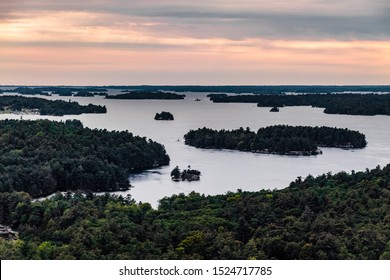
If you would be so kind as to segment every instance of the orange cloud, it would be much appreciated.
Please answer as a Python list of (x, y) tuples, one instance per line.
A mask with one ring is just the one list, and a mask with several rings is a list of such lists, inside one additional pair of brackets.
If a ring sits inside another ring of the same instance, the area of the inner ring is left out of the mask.
[[(164, 26), (162, 22), (115, 17), (111, 14), (80, 12), (44, 12), (34, 16), (26, 13), (0, 23), (0, 83), (19, 84), (35, 82), (44, 83), (50, 80), (61, 81), (61, 77), (75, 84), (83, 84), (82, 75), (92, 77), (88, 83), (93, 83), (92, 72), (96, 75), (96, 83), (128, 83), (125, 78), (138, 72), (151, 74), (139, 83), (154, 81), (164, 83), (160, 77), (171, 72), (173, 81), (177, 73), (187, 74), (188, 79), (193, 78), (195, 84), (214, 73), (218, 75), (234, 76), (236, 80), (227, 79), (224, 84), (241, 83), (264, 83), (260, 77), (267, 77), (269, 82), (280, 79), (280, 83), (302, 83), (302, 77), (309, 74), (312, 80), (306, 82), (319, 81), (327, 81), (336, 77), (340, 83), (349, 83), (355, 79), (357, 83), (388, 83), (390, 67), (390, 42), (386, 41), (289, 40), (269, 39), (255, 37), (238, 40), (223, 38), (199, 38), (188, 32), (186, 36), (179, 35), (172, 31), (162, 32), (163, 29), (153, 29), (157, 26)], [(248, 81), (248, 74), (253, 73), (253, 79)], [(113, 21), (112, 25), (102, 24), (109, 20)]]

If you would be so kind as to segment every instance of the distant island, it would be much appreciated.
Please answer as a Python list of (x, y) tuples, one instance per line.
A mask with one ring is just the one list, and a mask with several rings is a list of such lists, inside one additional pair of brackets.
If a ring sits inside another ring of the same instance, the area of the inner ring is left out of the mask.
[(51, 115), (55, 116), (72, 115), (78, 115), (84, 113), (106, 113), (107, 111), (106, 106), (94, 105), (90, 104), (86, 106), (80, 105), (76, 102), (68, 102), (61, 100), (49, 100), (41, 98), (31, 97), (31, 98), (19, 96), (0, 96), (0, 111), (13, 113), (17, 112), (34, 113), (42, 115)]
[(95, 94), (92, 92), (84, 90), (80, 91), (79, 91), (75, 94), (73, 95), (76, 97), (93, 97)]
[(169, 112), (162, 111), (161, 113), (156, 113), (155, 117), (153, 118), (156, 120), (174, 120), (174, 116)]
[(161, 166), (169, 164), (169, 157), (166, 153), (165, 148), (160, 144), (142, 137), (135, 136), (131, 133), (84, 128), (81, 122), (77, 120), (62, 122), (57, 122), (45, 120), (30, 121), (5, 120), (0, 122), (0, 192), (24, 191), (35, 197), (47, 196), (58, 191), (79, 190), (87, 190), (95, 192), (125, 190), (129, 188), (129, 176), (130, 172)]
[(258, 85), (239, 85), (233, 86), (229, 85), (213, 86), (187, 85), (176, 86), (158, 85), (142, 85), (138, 86), (108, 86), (104, 88), (115, 89), (134, 91), (158, 91), (181, 92), (196, 92), (219, 93), (223, 94), (227, 93), (238, 94), (265, 94), (269, 95), (289, 93), (334, 93), (357, 92), (371, 93), (376, 92), (390, 92), (390, 85), (361, 85), (339, 86), (317, 85), (280, 85), (276, 86)]
[(349, 94), (310, 94), (288, 95), (247, 95), (221, 96), (215, 95), (211, 97), (211, 101), (218, 103), (257, 103), (257, 107), (273, 107), (296, 106), (308, 106), (324, 108), (324, 113), (331, 114), (364, 115), (390, 115), (390, 94)]
[(177, 165), (171, 172), (171, 179), (174, 181), (186, 181), (184, 180), (191, 181), (199, 181), (200, 179), (201, 172), (199, 170), (191, 169), (191, 167), (190, 166), (182, 171), (180, 169)]
[(24, 95), (38, 95), (49, 96), (49, 93), (45, 92), (38, 88), (22, 87), (18, 87), (12, 90), (7, 90), (7, 92), (11, 92), (18, 93)]
[(113, 95), (109, 95), (105, 98), (110, 99), (133, 99), (138, 100), (147, 99), (168, 100), (180, 100), (185, 98), (185, 95), (175, 94), (177, 93), (163, 92), (160, 91), (156, 92), (136, 91), (134, 92), (128, 92), (123, 94)]
[[(18, 87), (14, 89), (5, 91), (8, 92), (18, 93), (24, 95), (38, 95), (49, 96), (53, 94), (61, 96), (70, 96), (74, 95), (80, 97), (92, 97), (97, 95), (102, 96), (107, 96), (107, 89), (100, 87), (68, 87), (54, 86), (52, 87)], [(0, 89), (0, 93), (4, 93), (4, 91)]]
[(257, 153), (289, 155), (302, 155), (307, 156), (322, 153), (318, 147), (355, 148), (362, 148), (366, 146), (365, 135), (359, 132), (346, 129), (323, 127), (291, 126), (281, 125), (277, 125), (258, 129), (257, 133), (246, 129), (241, 128), (236, 130), (221, 130), (219, 131), (207, 128), (203, 128), (196, 130), (191, 130), (184, 136), (185, 144), (199, 148), (224, 149), (228, 149), (244, 151), (249, 151)]

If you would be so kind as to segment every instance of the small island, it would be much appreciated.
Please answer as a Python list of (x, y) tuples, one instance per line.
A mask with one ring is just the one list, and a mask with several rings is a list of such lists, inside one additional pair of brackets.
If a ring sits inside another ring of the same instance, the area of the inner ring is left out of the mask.
[(190, 166), (188, 166), (188, 168), (182, 171), (180, 169), (177, 165), (171, 172), (171, 179), (174, 181), (195, 181), (199, 181), (200, 179), (201, 172), (197, 170), (193, 169), (192, 170)]
[(279, 112), (279, 108), (277, 107), (272, 107), (270, 111), (271, 112)]
[(94, 97), (95, 94), (89, 91), (85, 90), (81, 90), (79, 91), (75, 94), (73, 95), (76, 97)]
[(107, 111), (106, 107), (104, 106), (90, 104), (86, 106), (80, 104), (76, 102), (68, 102), (61, 100), (49, 100), (41, 98), (33, 97), (29, 98), (20, 96), (0, 96), (0, 112), (7, 113), (17, 113), (30, 114), (51, 115), (55, 116), (72, 115), (79, 115), (85, 113), (106, 113)]
[(300, 155), (305, 156), (321, 154), (322, 152), (318, 147), (330, 147), (350, 149), (351, 148), (362, 148), (366, 146), (365, 135), (357, 131), (352, 131), (347, 129), (324, 127), (291, 126), (283, 125), (277, 125), (258, 129), (257, 133), (243, 128), (232, 130), (221, 130), (219, 131), (206, 128), (195, 130), (191, 130), (184, 136), (185, 144), (199, 148), (218, 149), (228, 149), (258, 153), (286, 155)]
[(185, 95), (178, 94), (174, 93), (158, 91), (157, 92), (137, 91), (133, 91), (122, 94), (105, 96), (108, 99), (128, 99), (141, 100), (146, 99), (165, 100), (181, 100), (185, 98)]
[(153, 118), (156, 120), (174, 120), (174, 116), (169, 112), (162, 111), (161, 113), (156, 113), (155, 117)]

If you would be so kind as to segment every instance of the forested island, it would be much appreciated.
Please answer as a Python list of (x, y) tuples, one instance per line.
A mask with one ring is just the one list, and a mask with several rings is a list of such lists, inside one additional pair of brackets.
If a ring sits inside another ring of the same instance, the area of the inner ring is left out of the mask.
[(149, 203), (136, 203), (129, 197), (125, 198), (112, 195), (95, 196), (90, 193), (58, 194), (48, 200), (32, 202), (27, 193), (0, 193), (0, 223), (11, 226), (13, 230), (18, 231), (19, 239), (15, 241), (0, 240), (0, 259), (199, 259), (339, 259), (343, 260), (356, 259), (390, 259), (389, 227), (390, 215), (390, 165), (360, 172), (327, 174), (316, 177), (297, 178), (289, 187), (281, 190), (264, 190), (256, 192), (245, 192), (240, 190), (221, 195), (207, 196), (193, 192), (188, 195), (181, 194), (161, 199), (158, 209), (152, 209)]
[(0, 122), (0, 192), (24, 191), (35, 197), (46, 196), (57, 191), (78, 190), (87, 190), (95, 192), (125, 190), (129, 188), (129, 174), (133, 171), (146, 169), (169, 164), (169, 157), (166, 153), (165, 148), (160, 144), (132, 134), (126, 131), (121, 132), (84, 128), (81, 122), (76, 120), (63, 122), (56, 122), (45, 120), (29, 121), (5, 120)]
[(184, 180), (191, 181), (196, 181), (200, 180), (201, 173), (199, 170), (193, 169), (192, 170), (190, 166), (189, 165), (187, 169), (181, 170), (177, 165), (171, 172), (171, 179), (174, 181), (186, 181)]
[(0, 96), (0, 111), (6, 112), (9, 111), (13, 113), (16, 112), (20, 112), (24, 110), (36, 110), (41, 115), (51, 115), (55, 116), (72, 115), (78, 115), (84, 113), (106, 113), (107, 111), (106, 107), (104, 106), (90, 104), (86, 106), (80, 105), (76, 102), (68, 102), (61, 100), (49, 100), (41, 98), (32, 97), (12, 96)]
[(180, 100), (185, 98), (185, 95), (177, 94), (175, 93), (157, 91), (159, 92), (156, 92), (136, 91), (132, 92), (128, 92), (123, 94), (113, 95), (109, 95), (105, 97), (108, 99), (131, 99), (140, 100), (147, 99), (166, 100)]
[(296, 106), (308, 106), (324, 108), (324, 113), (331, 114), (364, 115), (390, 115), (390, 94), (302, 94), (298, 95), (250, 95), (220, 96), (216, 95), (209, 97), (213, 102), (220, 103), (257, 103), (257, 107), (273, 107)]
[(216, 130), (205, 128), (190, 131), (184, 135), (185, 144), (199, 148), (224, 149), (228, 149), (270, 154), (291, 155), (316, 155), (322, 152), (317, 147), (356, 148), (362, 148), (366, 146), (365, 135), (359, 132), (346, 129), (325, 127), (292, 126), (282, 125), (277, 125), (258, 129), (257, 133), (243, 128), (232, 130)]
[(156, 114), (154, 118), (156, 120), (174, 120), (174, 116), (169, 112), (163, 111), (160, 113), (156, 113)]

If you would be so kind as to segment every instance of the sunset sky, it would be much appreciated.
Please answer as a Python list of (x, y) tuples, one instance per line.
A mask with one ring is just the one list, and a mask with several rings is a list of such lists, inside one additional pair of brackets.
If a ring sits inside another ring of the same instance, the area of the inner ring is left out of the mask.
[(249, 84), (253, 85), (296, 84), (390, 84), (390, 0), (226, 0), (91, 0), (87, 1), (21, 0), (0, 0), (0, 85), (12, 84), (25, 85), (88, 85), (177, 84), (228, 85)]

